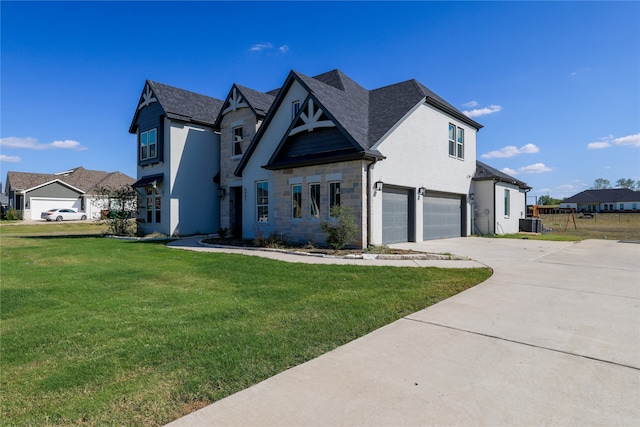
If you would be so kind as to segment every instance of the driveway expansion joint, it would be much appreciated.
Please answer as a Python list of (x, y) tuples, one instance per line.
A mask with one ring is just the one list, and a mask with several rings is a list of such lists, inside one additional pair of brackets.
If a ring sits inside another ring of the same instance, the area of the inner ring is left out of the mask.
[(489, 334), (455, 327), (447, 325), (411, 318), (410, 316), (406, 316), (402, 319), (410, 321), (448, 329), (483, 337), (490, 338), (502, 341), (526, 346), (539, 349), (563, 354), (595, 361), (624, 368), (628, 368), (636, 371), (640, 371), (640, 366), (634, 366), (607, 360), (585, 355), (538, 345), (521, 341), (511, 339)]

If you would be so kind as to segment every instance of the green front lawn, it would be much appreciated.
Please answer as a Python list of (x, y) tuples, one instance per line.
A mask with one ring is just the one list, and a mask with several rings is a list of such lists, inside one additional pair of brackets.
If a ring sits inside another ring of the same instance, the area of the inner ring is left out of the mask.
[(442, 300), (489, 278), (490, 269), (449, 270), (433, 268), (403, 268), (292, 264), (254, 257), (194, 252), (168, 248), (160, 243), (144, 243), (92, 237), (10, 236), (2, 226), (0, 244), (1, 362), (0, 401), (2, 425), (161, 425), (355, 339), (397, 319)]

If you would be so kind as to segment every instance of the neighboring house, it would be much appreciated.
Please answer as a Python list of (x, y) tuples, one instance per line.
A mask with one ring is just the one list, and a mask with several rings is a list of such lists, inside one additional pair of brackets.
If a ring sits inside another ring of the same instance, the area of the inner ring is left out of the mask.
[(34, 219), (40, 219), (41, 212), (51, 209), (60, 208), (70, 208), (86, 213), (88, 218), (98, 218), (100, 214), (100, 207), (96, 205), (96, 190), (102, 187), (118, 188), (131, 185), (136, 180), (120, 172), (109, 172), (90, 170), (81, 167), (53, 174), (17, 172), (8, 171), (5, 193), (8, 198), (9, 207), (21, 211), (25, 220)]
[(472, 188), (473, 234), (512, 234), (520, 232), (520, 219), (527, 217), (526, 194), (532, 189), (527, 184), (512, 177), (480, 161), (476, 161), (476, 170), (474, 175)]
[(147, 80), (130, 127), (129, 132), (137, 135), (137, 182), (133, 183), (140, 193), (142, 204), (138, 212), (138, 226), (143, 233), (159, 232), (168, 235), (185, 235), (201, 233), (217, 233), (220, 225), (219, 219), (220, 209), (218, 194), (220, 166), (220, 136), (213, 126), (224, 101)]
[[(217, 233), (222, 227), (239, 233), (246, 239), (273, 234), (282, 235), (289, 241), (323, 243), (326, 237), (319, 225), (332, 219), (329, 211), (334, 204), (350, 207), (355, 216), (360, 232), (352, 244), (361, 246), (471, 235), (475, 215), (470, 194), (477, 188), (474, 208), (488, 192), (482, 179), (473, 179), (476, 169), (476, 134), (482, 126), (462, 113), (415, 79), (368, 91), (337, 69), (314, 77), (291, 71), (280, 88), (269, 92), (261, 92), (234, 84), (224, 101), (149, 81), (145, 85), (129, 131), (138, 135), (138, 181), (134, 184), (146, 198), (138, 218), (145, 233), (156, 231), (167, 234)], [(509, 218), (498, 221), (503, 231), (511, 230), (525, 210), (524, 193), (527, 185), (503, 174), (495, 186), (491, 180), (490, 210), (502, 209), (494, 200), (496, 191), (509, 190)]]
[(581, 192), (562, 201), (559, 208), (571, 208), (578, 212), (637, 212), (640, 205), (640, 192), (625, 188), (617, 188), (615, 189), (609, 189), (587, 190)]

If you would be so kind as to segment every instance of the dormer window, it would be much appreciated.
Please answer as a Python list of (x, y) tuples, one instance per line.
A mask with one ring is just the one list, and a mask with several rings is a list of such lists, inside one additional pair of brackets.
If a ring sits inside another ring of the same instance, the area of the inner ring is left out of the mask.
[(157, 157), (157, 130), (156, 128), (140, 133), (139, 137), (140, 153), (140, 160), (145, 160), (152, 159)]
[(238, 155), (242, 155), (242, 151), (243, 131), (243, 126), (233, 127), (233, 154), (234, 156)]

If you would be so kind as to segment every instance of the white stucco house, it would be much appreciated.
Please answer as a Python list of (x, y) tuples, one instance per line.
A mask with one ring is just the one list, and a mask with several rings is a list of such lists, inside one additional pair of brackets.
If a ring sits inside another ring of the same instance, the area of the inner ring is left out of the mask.
[(514, 234), (520, 232), (520, 220), (526, 218), (527, 209), (526, 202), (526, 194), (532, 189), (527, 184), (508, 175), (480, 161), (476, 161), (477, 166), (474, 175), (472, 187), (472, 202), (473, 234), (487, 235), (492, 234)]
[[(324, 221), (332, 221), (330, 210), (335, 204), (352, 208), (360, 232), (352, 245), (363, 246), (441, 238), (467, 236), (473, 232), (477, 203), (485, 192), (481, 181), (476, 181), (476, 134), (482, 126), (465, 115), (418, 81), (411, 80), (368, 91), (337, 69), (314, 77), (291, 71), (280, 87), (266, 93), (234, 84), (223, 101), (149, 81), (145, 84), (129, 131), (138, 137), (138, 180), (135, 184), (145, 199), (138, 219), (144, 232), (158, 231), (167, 234), (214, 233), (225, 227), (247, 239), (275, 233), (293, 242), (323, 244), (325, 237), (319, 225)], [(512, 202), (519, 203), (520, 186), (516, 185)], [(511, 221), (500, 220), (501, 229), (511, 229)], [(477, 188), (478, 197), (470, 197)]]

